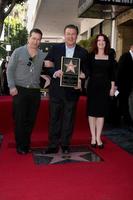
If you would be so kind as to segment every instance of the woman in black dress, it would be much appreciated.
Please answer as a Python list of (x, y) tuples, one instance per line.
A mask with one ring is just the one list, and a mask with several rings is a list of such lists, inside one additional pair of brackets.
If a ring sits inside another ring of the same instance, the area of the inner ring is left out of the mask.
[(87, 87), (88, 105), (88, 120), (90, 128), (91, 134), (91, 146), (96, 148), (96, 144), (100, 149), (104, 147), (103, 143), (101, 139), (101, 135), (104, 123), (104, 118), (106, 114), (107, 110), (108, 100), (108, 95), (113, 96), (115, 92), (115, 88), (114, 63), (115, 63), (113, 59), (109, 57), (110, 44), (109, 40), (107, 36), (103, 34), (99, 34), (96, 38), (92, 49), (92, 53), (90, 53), (89, 58), (89, 68), (90, 70), (89, 75), (89, 79)]

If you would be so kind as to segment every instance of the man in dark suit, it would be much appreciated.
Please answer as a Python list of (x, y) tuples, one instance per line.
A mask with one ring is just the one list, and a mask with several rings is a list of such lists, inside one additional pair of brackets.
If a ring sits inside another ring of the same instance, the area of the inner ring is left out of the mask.
[(118, 65), (118, 72), (117, 76), (118, 80), (118, 89), (120, 93), (119, 96), (120, 110), (121, 116), (123, 119), (124, 124), (128, 126), (132, 126), (132, 121), (129, 112), (129, 106), (128, 102), (129, 96), (133, 88), (133, 45), (131, 45), (130, 48), (130, 50), (122, 55), (119, 60)]
[(48, 68), (49, 67), (53, 65), (54, 67), (52, 78), (49, 91), (50, 99), (50, 115), (49, 138), (49, 143), (48, 147), (45, 152), (46, 154), (51, 153), (57, 153), (59, 149), (60, 144), (61, 146), (63, 154), (64, 153), (69, 153), (70, 149), (69, 147), (71, 138), (73, 131), (75, 115), (77, 103), (80, 93), (80, 86), (79, 88), (75, 88), (65, 87), (60, 86), (60, 79), (62, 75), (61, 66), (61, 57), (63, 56), (71, 58), (80, 58), (80, 66), (82, 73), (81, 78), (84, 78), (85, 68), (89, 67), (88, 66), (88, 51), (83, 48), (77, 45), (76, 42), (78, 34), (78, 27), (72, 24), (69, 25), (67, 25), (64, 29), (64, 37), (65, 41), (64, 43), (58, 44), (52, 47), (45, 59), (45, 64)]

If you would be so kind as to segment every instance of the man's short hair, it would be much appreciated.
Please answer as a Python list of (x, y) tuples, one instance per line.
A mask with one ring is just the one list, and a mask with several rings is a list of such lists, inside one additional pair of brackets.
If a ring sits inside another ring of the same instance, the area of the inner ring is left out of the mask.
[(33, 28), (30, 32), (29, 36), (30, 35), (31, 37), (32, 33), (37, 33), (41, 35), (42, 38), (42, 34), (43, 35), (41, 30), (37, 28)]
[(64, 33), (67, 28), (74, 29), (76, 30), (78, 36), (79, 30), (77, 26), (73, 24), (68, 24), (70, 25), (66, 25), (64, 29)]

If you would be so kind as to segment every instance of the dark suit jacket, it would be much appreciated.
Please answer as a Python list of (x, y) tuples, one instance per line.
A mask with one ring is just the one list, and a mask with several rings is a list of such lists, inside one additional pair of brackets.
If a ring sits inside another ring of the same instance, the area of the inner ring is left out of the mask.
[[(50, 86), (50, 97), (53, 98), (62, 98), (62, 97), (66, 98), (70, 100), (77, 100), (80, 94), (80, 91), (78, 90), (73, 89), (75, 88), (60, 87), (60, 79), (58, 78), (52, 78)], [(62, 44), (58, 44), (52, 47), (45, 59), (45, 60), (49, 60), (53, 62), (54, 62), (54, 66), (53, 73), (58, 70), (61, 69), (61, 57), (64, 56), (65, 56), (65, 43), (60, 43)], [(81, 61), (80, 64), (81, 69), (85, 74), (86, 68), (90, 67), (88, 65), (88, 54), (87, 50), (86, 50), (78, 45), (76, 45), (73, 57), (78, 58), (80, 58)]]
[(130, 52), (126, 52), (128, 53), (124, 53), (120, 58), (118, 64), (118, 69), (117, 78), (118, 84), (118, 88), (121, 94), (124, 95), (129, 96), (130, 93), (133, 87), (133, 60), (131, 56)]

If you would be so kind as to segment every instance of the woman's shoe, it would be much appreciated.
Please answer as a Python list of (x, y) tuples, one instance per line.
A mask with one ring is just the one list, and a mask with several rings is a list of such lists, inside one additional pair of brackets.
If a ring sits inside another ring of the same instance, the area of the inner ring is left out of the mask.
[(96, 143), (91, 143), (91, 147), (94, 148), (96, 148)]
[(104, 144), (102, 143), (98, 145), (97, 145), (99, 149), (103, 149), (104, 148)]

